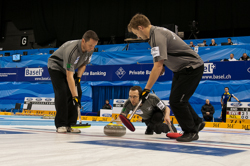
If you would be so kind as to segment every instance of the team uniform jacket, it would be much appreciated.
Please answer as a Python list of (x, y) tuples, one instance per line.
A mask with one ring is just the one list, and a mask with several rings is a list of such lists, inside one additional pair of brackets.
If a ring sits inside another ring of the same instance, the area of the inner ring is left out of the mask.
[[(165, 116), (165, 111), (167, 106), (155, 95), (153, 94), (149, 94), (149, 96), (147, 100), (140, 106), (139, 105), (137, 112), (136, 110), (136, 114), (140, 116), (145, 120), (150, 119), (154, 111), (161, 110)], [(137, 106), (133, 106), (130, 101), (129, 98), (125, 103), (124, 105), (121, 113), (123, 113), (127, 115), (130, 111), (134, 111), (132, 110)]]

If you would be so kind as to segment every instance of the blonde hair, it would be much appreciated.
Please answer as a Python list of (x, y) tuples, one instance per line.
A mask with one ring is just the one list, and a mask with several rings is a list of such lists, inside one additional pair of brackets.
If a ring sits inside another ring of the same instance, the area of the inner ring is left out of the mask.
[(151, 25), (151, 22), (150, 21), (145, 15), (141, 14), (138, 14), (134, 15), (130, 21), (130, 23), (128, 25), (128, 31), (131, 32), (132, 32), (132, 29), (138, 30), (138, 26), (149, 27), (147, 26)]

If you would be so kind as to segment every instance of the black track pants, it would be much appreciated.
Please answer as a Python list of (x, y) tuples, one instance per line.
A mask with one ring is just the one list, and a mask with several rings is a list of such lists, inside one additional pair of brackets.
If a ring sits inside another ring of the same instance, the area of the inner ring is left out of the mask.
[(203, 74), (204, 66), (203, 64), (202, 66), (195, 69), (191, 68), (184, 69), (178, 72), (175, 72), (173, 77), (171, 91), (169, 102), (170, 102), (170, 106), (179, 124), (184, 132), (198, 132), (197, 125), (202, 122), (202, 120), (196, 113), (192, 107), (189, 102), (190, 97), (192, 96), (198, 86)]
[[(53, 86), (54, 91), (55, 95), (55, 106), (56, 110), (55, 125), (57, 128), (63, 126), (70, 126), (76, 124), (78, 115), (77, 110), (77, 108), (73, 105), (72, 96), (69, 88), (68, 83), (66, 79), (66, 75), (60, 71), (49, 69), (49, 72)], [(81, 100), (81, 94), (82, 96), (81, 86), (79, 85), (77, 89), (78, 89), (78, 94), (80, 102)]]

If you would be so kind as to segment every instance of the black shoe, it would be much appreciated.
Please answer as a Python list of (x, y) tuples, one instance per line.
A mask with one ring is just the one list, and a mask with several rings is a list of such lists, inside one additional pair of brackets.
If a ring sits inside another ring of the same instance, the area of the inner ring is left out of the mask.
[(146, 130), (145, 133), (145, 135), (153, 135), (153, 131), (150, 131)]
[(202, 123), (198, 124), (197, 129), (198, 127), (198, 132), (202, 130), (205, 126), (205, 122), (200, 122)]
[(184, 132), (184, 134), (180, 137), (176, 138), (177, 141), (182, 142), (190, 142), (196, 140), (200, 139), (199, 138), (198, 133), (190, 133)]
[(151, 130), (148, 126), (145, 132), (145, 135), (153, 135), (153, 130)]

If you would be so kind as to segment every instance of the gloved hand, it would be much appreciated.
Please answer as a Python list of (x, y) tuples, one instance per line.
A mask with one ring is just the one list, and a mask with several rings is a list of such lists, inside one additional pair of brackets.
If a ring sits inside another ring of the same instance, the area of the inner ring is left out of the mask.
[(140, 95), (140, 98), (142, 101), (143, 104), (148, 98), (150, 91), (149, 89), (144, 89)]
[(76, 77), (75, 80), (75, 84), (77, 87), (79, 83), (80, 85), (81, 78), (80, 77)]
[(78, 75), (78, 72), (75, 72), (74, 76), (73, 76), (75, 81), (75, 85), (76, 87), (79, 83), (80, 85), (81, 77), (76, 76)]
[(73, 99), (73, 104), (76, 106), (81, 108), (81, 104), (79, 100), (79, 97), (77, 96), (75, 96), (71, 99)]

